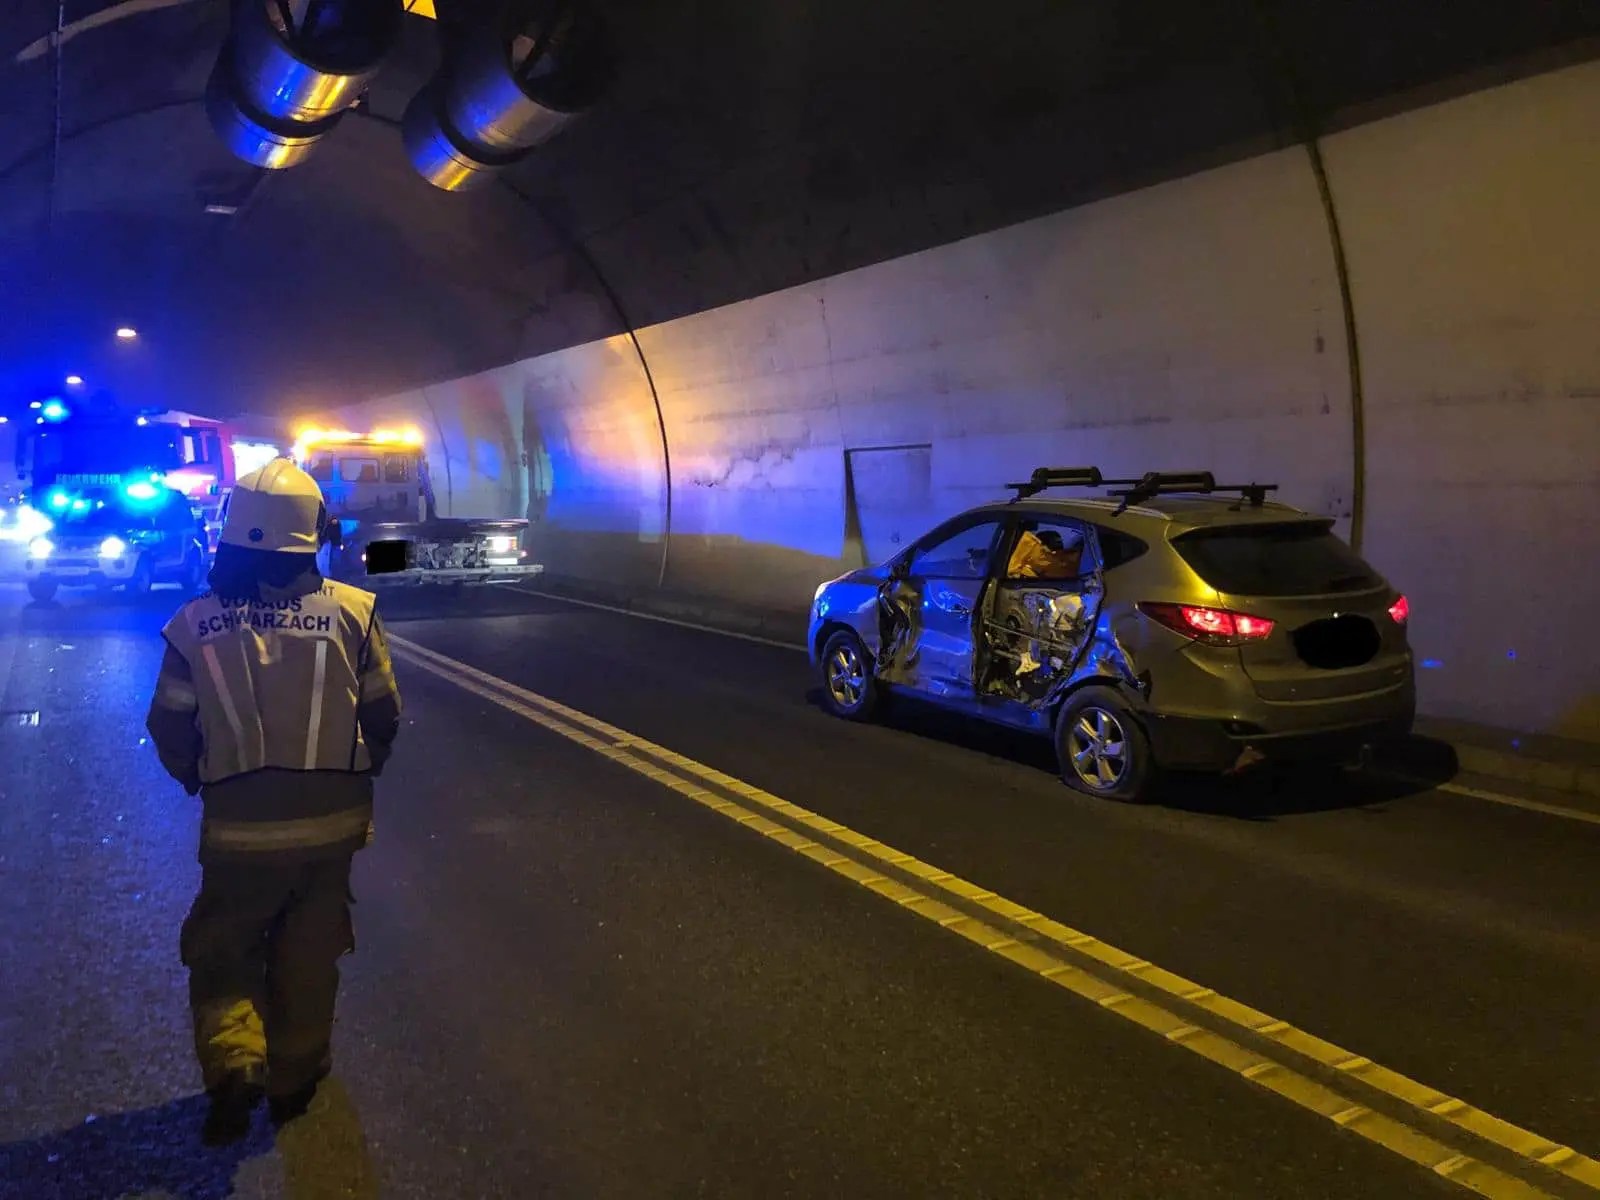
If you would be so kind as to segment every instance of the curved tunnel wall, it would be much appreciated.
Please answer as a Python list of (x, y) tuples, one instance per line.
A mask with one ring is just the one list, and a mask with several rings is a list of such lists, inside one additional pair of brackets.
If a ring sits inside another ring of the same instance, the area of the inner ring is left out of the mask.
[[(601, 340), (351, 410), (352, 420), (407, 413), (432, 432), (450, 465), (447, 510), (463, 515), (526, 512), (534, 521), (533, 548), (551, 572), (637, 589), (654, 588), (667, 536), (667, 588), (761, 608), (803, 608), (816, 582), (892, 547), (1037, 465), (1094, 463), (1111, 473), (1206, 467), (1223, 476), (1279, 481), (1286, 501), (1337, 515), (1347, 531), (1354, 497), (1351, 392), (1340, 291), (1325, 214), (1305, 150), (1295, 147), (860, 270), (637, 331), (661, 401), (671, 455), (672, 529), (665, 529), (668, 483), (652, 394), (627, 337)], [(1365, 394), (1366, 554), (1411, 596), (1425, 712), (1600, 739), (1600, 688), (1589, 631), (1600, 572), (1600, 237), (1600, 63), (1534, 77), (1331, 135), (1321, 144), (1346, 251)]]

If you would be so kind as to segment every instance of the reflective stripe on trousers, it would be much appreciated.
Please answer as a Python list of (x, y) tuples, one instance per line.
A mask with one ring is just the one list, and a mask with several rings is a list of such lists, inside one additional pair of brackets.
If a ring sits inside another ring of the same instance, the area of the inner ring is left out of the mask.
[(202, 844), (216, 850), (262, 851), (304, 849), (337, 844), (365, 836), (371, 819), (370, 805), (324, 816), (284, 821), (242, 821), (208, 818), (202, 822)]

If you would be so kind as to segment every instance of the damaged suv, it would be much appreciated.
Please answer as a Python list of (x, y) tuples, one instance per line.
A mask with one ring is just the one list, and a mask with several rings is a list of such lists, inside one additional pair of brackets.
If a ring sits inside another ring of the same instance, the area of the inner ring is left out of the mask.
[[(1371, 745), (1408, 734), (1415, 714), (1415, 688), (1406, 599), (1332, 531), (1332, 520), (1266, 499), (1276, 485), (1218, 485), (1210, 473), (1148, 474), (1138, 480), (1104, 480), (1097, 468), (1040, 469), (1006, 502), (974, 508), (944, 523), (881, 565), (851, 572), (816, 589), (807, 639), (827, 707), (841, 718), (866, 719), (888, 693), (907, 693), (974, 717), (1054, 737), (1063, 780), (1087, 794), (1123, 800), (1143, 799), (1163, 768), (1228, 772), (1265, 760), (1341, 764)], [(1106, 496), (1042, 497), (1053, 488), (1102, 489)]]

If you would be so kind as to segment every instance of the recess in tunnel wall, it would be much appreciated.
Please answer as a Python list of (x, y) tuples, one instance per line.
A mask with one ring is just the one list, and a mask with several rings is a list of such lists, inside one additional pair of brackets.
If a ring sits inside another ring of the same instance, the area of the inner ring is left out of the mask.
[[(666, 533), (668, 587), (765, 608), (802, 609), (817, 582), (858, 562), (872, 521), (925, 528), (964, 506), (1001, 497), (1003, 483), (1040, 465), (1094, 464), (1113, 474), (1188, 468), (1282, 485), (1283, 500), (1332, 515), (1347, 532), (1355, 490), (1350, 371), (1329, 227), (1305, 151), (1296, 147), (637, 332), (654, 391), (628, 338), (607, 339), (516, 364), (498, 393), (523, 413), (534, 543), (550, 571), (652, 588)], [(1600, 738), (1588, 608), (1598, 590), (1596, 445), (1600, 445), (1600, 250), (1591, 215), (1600, 209), (1600, 65), (1590, 63), (1332, 135), (1323, 148), (1345, 240), (1367, 396), (1366, 552), (1413, 600), (1423, 702), (1429, 713)], [(905, 503), (863, 514), (855, 466), (894, 447), (923, 447), (924, 459), (894, 466), (915, 484)], [(428, 389), (448, 431), (473, 381)], [(670, 500), (656, 399), (671, 452)]]

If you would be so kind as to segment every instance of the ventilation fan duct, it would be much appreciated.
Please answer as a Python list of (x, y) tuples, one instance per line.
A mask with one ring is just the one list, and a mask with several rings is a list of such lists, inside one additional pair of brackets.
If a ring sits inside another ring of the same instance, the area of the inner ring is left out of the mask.
[(450, 192), (475, 190), (549, 139), (599, 99), (611, 82), (613, 66), (609, 31), (598, 14), (566, 4), (548, 3), (535, 7), (521, 6), (511, 19), (497, 26), (476, 25), (464, 30), (460, 50), (410, 102), (403, 119), (403, 141), (415, 169), (432, 185)]
[(231, 152), (254, 167), (286, 169), (304, 162), (371, 83), (399, 39), (404, 13), (403, 0), (243, 0), (235, 6), (232, 27), (208, 82), (206, 108), (213, 127)]

